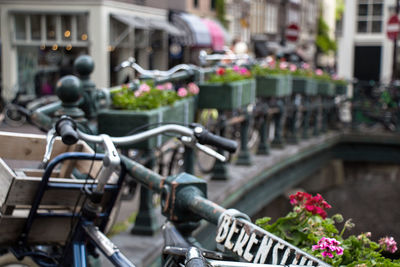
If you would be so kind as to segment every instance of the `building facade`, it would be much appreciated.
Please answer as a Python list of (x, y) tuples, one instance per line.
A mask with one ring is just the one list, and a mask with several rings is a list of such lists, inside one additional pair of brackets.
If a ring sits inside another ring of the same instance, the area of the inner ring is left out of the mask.
[[(168, 35), (174, 30), (169, 27), (167, 9), (143, 6), (122, 1), (104, 1), (96, 0), (74, 1), (50, 1), (0, 0), (2, 53), (2, 97), (9, 100), (14, 95), (16, 90), (22, 90), (23, 93), (40, 95), (54, 93), (55, 81), (62, 76), (73, 72), (72, 65), (75, 58), (81, 54), (90, 54), (96, 63), (92, 78), (98, 87), (107, 87), (113, 84), (122, 83), (130, 76), (129, 69), (115, 74), (113, 68), (121, 62), (131, 56), (135, 56), (139, 64), (146, 68), (151, 67), (166, 69), (168, 65)], [(139, 2), (159, 2), (157, 1), (135, 1)]]
[[(0, 34), (2, 43), (1, 51), (2, 95), (4, 99), (10, 100), (18, 90), (26, 94), (34, 95), (52, 94), (57, 80), (62, 76), (73, 72), (73, 60), (81, 54), (89, 54), (94, 58), (95, 66), (92, 78), (98, 87), (107, 87), (126, 82), (135, 76), (134, 70), (126, 69), (116, 73), (113, 68), (127, 58), (134, 57), (140, 66), (150, 69), (165, 69), (177, 63), (188, 62), (195, 63), (197, 50), (205, 48), (221, 51), (225, 40), (229, 39), (219, 24), (214, 19), (216, 1), (174, 0), (165, 1), (149, 0), (72, 0), (68, 1), (58, 0), (0, 0), (1, 24)], [(173, 21), (174, 13), (177, 20)]]
[(395, 0), (346, 0), (341, 33), (338, 39), (338, 74), (343, 77), (349, 79), (356, 78), (360, 80), (372, 80), (386, 82), (390, 82), (392, 74), (393, 52), (393, 42), (386, 36), (387, 24), (390, 16), (394, 14), (395, 8)]
[[(244, 2), (250, 2), (249, 27), (249, 32), (247, 41), (251, 41), (253, 49), (256, 55), (262, 56), (266, 53), (278, 54), (293, 53), (301, 54), (304, 60), (312, 62), (316, 51), (315, 44), (317, 29), (318, 8), (319, 2), (316, 0), (253, 0)], [(293, 42), (286, 39), (287, 27), (292, 24), (296, 24), (299, 28), (297, 41)]]

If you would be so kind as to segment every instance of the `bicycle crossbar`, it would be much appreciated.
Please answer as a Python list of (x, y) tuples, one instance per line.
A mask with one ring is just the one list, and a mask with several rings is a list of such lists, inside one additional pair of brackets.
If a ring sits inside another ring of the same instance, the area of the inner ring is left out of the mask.
[[(226, 248), (249, 262), (264, 264), (269, 263), (283, 265), (289, 265), (291, 264), (313, 266), (330, 266), (278, 237), (268, 232), (246, 220), (236, 218), (230, 215), (225, 208), (205, 198), (197, 188), (190, 185), (181, 190), (168, 201), (173, 201), (177, 203), (182, 207), (196, 215), (218, 226), (216, 242), (222, 245)], [(127, 168), (127, 172), (134, 178), (150, 189), (160, 194), (166, 181), (163, 177), (139, 164), (125, 157), (121, 157)], [(178, 184), (173, 182), (172, 185), (178, 188)], [(175, 208), (171, 205), (170, 207)]]

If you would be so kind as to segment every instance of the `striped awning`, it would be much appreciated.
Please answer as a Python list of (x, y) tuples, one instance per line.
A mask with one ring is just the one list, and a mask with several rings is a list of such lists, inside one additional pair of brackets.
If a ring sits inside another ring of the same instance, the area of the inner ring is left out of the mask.
[(159, 18), (141, 17), (132, 15), (122, 14), (112, 14), (112, 17), (117, 20), (133, 28), (150, 30), (153, 29), (158, 30), (162, 30), (173, 36), (182, 36), (185, 34), (184, 32), (173, 25), (165, 19)]
[(174, 13), (171, 17), (172, 23), (177, 27), (185, 32), (185, 36), (175, 38), (175, 42), (176, 41), (181, 44), (186, 46), (201, 47), (211, 47), (212, 45), (211, 35), (208, 28), (202, 20), (202, 19), (195, 15), (186, 13)]
[(224, 50), (225, 40), (224, 34), (221, 28), (221, 26), (214, 21), (209, 19), (204, 18), (204, 19), (201, 20), (205, 23), (209, 30), (211, 36), (212, 44), (212, 49), (215, 51), (222, 51)]

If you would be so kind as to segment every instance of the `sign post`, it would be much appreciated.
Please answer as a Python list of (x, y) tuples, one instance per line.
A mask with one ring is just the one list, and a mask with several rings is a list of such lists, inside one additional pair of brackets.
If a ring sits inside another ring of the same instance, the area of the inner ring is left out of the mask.
[(288, 41), (295, 42), (297, 41), (299, 36), (300, 30), (299, 26), (297, 24), (293, 23), (289, 25), (286, 30), (286, 38)]
[(400, 1), (396, 0), (396, 13), (389, 18), (387, 25), (387, 35), (389, 39), (393, 40), (394, 44), (393, 47), (393, 52), (392, 73), (392, 81), (396, 80), (397, 76), (397, 44), (398, 36), (400, 29), (400, 22), (398, 16), (399, 11), (400, 9), (399, 2)]
[(387, 26), (387, 34), (388, 38), (392, 40), (396, 40), (398, 36), (400, 29), (400, 21), (397, 15), (392, 15), (388, 21)]

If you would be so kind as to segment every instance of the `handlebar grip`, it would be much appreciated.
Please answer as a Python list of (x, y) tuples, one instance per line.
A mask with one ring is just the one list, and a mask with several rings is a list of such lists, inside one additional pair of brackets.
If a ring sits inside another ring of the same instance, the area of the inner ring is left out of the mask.
[(60, 135), (64, 144), (69, 145), (75, 144), (79, 139), (78, 132), (77, 134), (76, 128), (76, 124), (71, 118), (62, 116), (57, 122), (55, 128), (58, 135)]
[(201, 127), (196, 127), (194, 131), (196, 137), (200, 144), (202, 144), (211, 145), (225, 150), (231, 153), (235, 152), (238, 146), (237, 142), (214, 134), (205, 129)]
[(206, 267), (208, 266), (204, 258), (201, 254), (200, 250), (195, 247), (190, 247), (187, 252), (186, 255), (186, 259), (185, 266), (188, 267)]

